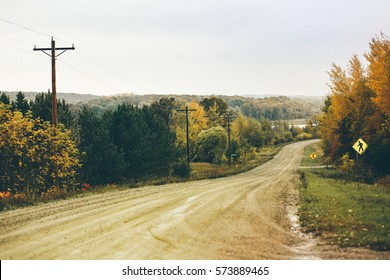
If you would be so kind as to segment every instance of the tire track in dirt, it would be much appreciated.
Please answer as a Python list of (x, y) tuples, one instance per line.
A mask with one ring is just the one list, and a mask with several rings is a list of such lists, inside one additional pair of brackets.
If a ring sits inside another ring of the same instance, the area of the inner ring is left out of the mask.
[(308, 237), (293, 230), (286, 210), (292, 198), (289, 194), (293, 187), (294, 170), (298, 168), (303, 152), (303, 147), (312, 142), (306, 141), (285, 146), (275, 158), (248, 172), (230, 177), (158, 186), (151, 186), (66, 200), (58, 202), (0, 213), (0, 259), (7, 259), (291, 259), (318, 258), (313, 241)]

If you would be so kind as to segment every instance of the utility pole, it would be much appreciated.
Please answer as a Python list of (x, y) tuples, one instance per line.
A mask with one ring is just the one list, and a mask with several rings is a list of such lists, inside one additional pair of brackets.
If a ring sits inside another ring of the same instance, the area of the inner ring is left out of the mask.
[(226, 115), (225, 117), (227, 118), (228, 126), (228, 162), (230, 168), (231, 165), (231, 149), (230, 132), (230, 123), (233, 118), (236, 118), (236, 116)]
[[(55, 128), (56, 127), (58, 122), (57, 103), (56, 90), (56, 57), (57, 57), (63, 53), (68, 50), (74, 50), (75, 48), (73, 44), (72, 47), (58, 47), (56, 48), (54, 39), (52, 36), (51, 43), (51, 47), (49, 48), (36, 48), (36, 46), (35, 45), (33, 51), (41, 51), (47, 55), (51, 57), (52, 79), (52, 124)], [(62, 51), (60, 53), (56, 55), (56, 50)], [(50, 50), (50, 53), (46, 52)]]
[(189, 119), (188, 117), (190, 112), (196, 111), (196, 109), (188, 109), (188, 105), (186, 105), (186, 109), (184, 110), (176, 110), (179, 112), (185, 112), (186, 116), (186, 138), (187, 154), (188, 170), (190, 167), (190, 159), (189, 142)]

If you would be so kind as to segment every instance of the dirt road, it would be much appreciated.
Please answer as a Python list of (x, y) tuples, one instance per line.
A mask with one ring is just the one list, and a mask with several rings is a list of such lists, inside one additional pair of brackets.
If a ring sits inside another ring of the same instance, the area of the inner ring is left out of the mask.
[(301, 160), (304, 146), (312, 141), (306, 141), (285, 146), (274, 159), (249, 172), (225, 178), (159, 186), (151, 186), (84, 197), (0, 213), (0, 259), (295, 259), (320, 258), (314, 240), (299, 233), (297, 217), (294, 213), (297, 192), (293, 185), (296, 170)]

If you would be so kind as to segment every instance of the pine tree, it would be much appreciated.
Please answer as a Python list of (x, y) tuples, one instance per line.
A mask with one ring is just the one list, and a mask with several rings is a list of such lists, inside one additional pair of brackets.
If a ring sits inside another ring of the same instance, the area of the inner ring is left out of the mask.
[(81, 162), (83, 166), (81, 173), (83, 181), (87, 183), (100, 184), (115, 183), (121, 180), (126, 166), (123, 153), (119, 151), (117, 146), (112, 141), (109, 130), (110, 124), (109, 120), (105, 117), (97, 117), (90, 108), (84, 107), (80, 113), (78, 119), (80, 143), (79, 148), (82, 153)]
[[(31, 102), (31, 110), (35, 118), (40, 118), (46, 121), (52, 121), (52, 95), (49, 93), (41, 93), (35, 96), (35, 102)], [(64, 100), (57, 100), (58, 122), (64, 124), (66, 128), (70, 128), (74, 123), (74, 118), (70, 111), (69, 106)]]
[(4, 104), (8, 105), (10, 104), (10, 100), (9, 96), (5, 93), (1, 93), (0, 98), (0, 102), (2, 102)]
[(28, 102), (25, 97), (25, 96), (22, 92), (18, 92), (16, 96), (16, 100), (13, 102), (12, 103), (13, 108), (20, 111), (24, 116), (30, 109), (30, 107)]

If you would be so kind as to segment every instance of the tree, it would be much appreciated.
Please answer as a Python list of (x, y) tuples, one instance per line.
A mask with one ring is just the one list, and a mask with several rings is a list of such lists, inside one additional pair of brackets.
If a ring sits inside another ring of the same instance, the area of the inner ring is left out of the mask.
[(265, 137), (263, 128), (260, 122), (253, 118), (246, 118), (240, 111), (237, 115), (237, 119), (232, 123), (231, 128), (231, 138), (237, 142), (238, 146), (243, 146), (256, 147), (258, 148), (265, 144)]
[(272, 119), (275, 120), (281, 120), (283, 117), (283, 113), (280, 107), (278, 106), (274, 106), (272, 110)]
[(165, 121), (167, 125), (169, 125), (172, 118), (172, 116), (173, 110), (177, 108), (177, 104), (174, 97), (168, 98), (164, 97), (157, 101), (153, 102), (151, 105), (151, 109)]
[[(188, 104), (188, 108), (195, 110), (190, 113), (188, 117), (189, 135), (190, 157), (192, 157), (195, 153), (195, 146), (199, 133), (204, 130), (208, 128), (209, 118), (206, 117), (206, 113), (203, 107), (197, 102), (194, 100)], [(182, 112), (177, 112), (176, 109), (173, 113), (171, 128), (175, 131), (177, 145), (179, 149), (184, 149), (186, 141), (186, 115)], [(183, 104), (180, 108), (185, 109)]]
[(53, 187), (66, 191), (75, 188), (77, 181), (76, 175), (80, 166), (79, 161), (79, 152), (76, 147), (75, 143), (70, 137), (70, 131), (66, 129), (61, 125), (57, 127), (51, 126), (49, 122), (45, 122), (39, 119), (33, 119), (29, 112), (25, 116), (19, 111), (12, 112), (9, 108), (0, 103), (0, 191), (9, 190), (14, 194), (22, 192), (32, 194), (40, 194)]
[(195, 143), (200, 132), (208, 128), (208, 123), (209, 121), (206, 115), (206, 113), (204, 109), (200, 104), (193, 100), (188, 104), (189, 108), (196, 110), (190, 113), (189, 118), (189, 122), (190, 130), (189, 134), (190, 140), (191, 141)]
[(24, 116), (30, 109), (30, 107), (27, 100), (26, 100), (25, 96), (22, 92), (18, 92), (16, 96), (16, 101), (12, 102), (12, 105), (15, 109), (20, 111)]
[(264, 144), (267, 145), (273, 144), (274, 132), (273, 133), (271, 122), (267, 119), (266, 119), (262, 121), (261, 122), (264, 138)]
[(175, 145), (175, 135), (163, 119), (158, 115), (150, 107), (146, 106), (141, 109), (127, 104), (123, 104), (110, 114), (110, 134), (115, 144), (124, 155), (126, 163), (126, 169), (123, 175), (127, 178), (135, 178), (150, 177), (166, 175), (170, 172), (172, 163), (176, 160), (178, 156)]
[(0, 102), (4, 103), (2, 104), (6, 104), (9, 105), (10, 104), (10, 100), (9, 96), (5, 93), (1, 93), (0, 98)]
[(80, 149), (84, 154), (82, 158), (83, 168), (82, 173), (84, 181), (99, 184), (112, 183), (128, 179), (137, 179), (169, 175), (173, 167), (173, 163), (177, 161), (178, 155), (175, 143), (175, 135), (167, 124), (165, 119), (155, 107), (147, 106), (140, 108), (127, 104), (122, 104), (112, 111), (107, 111), (102, 115), (97, 115), (89, 108), (83, 108), (79, 116), (80, 144)]
[[(46, 121), (52, 121), (52, 95), (49, 93), (40, 93), (35, 96), (35, 101), (31, 103), (31, 108), (34, 118), (40, 118)], [(74, 118), (70, 111), (69, 106), (64, 100), (57, 100), (58, 122), (64, 124), (66, 128), (70, 128), (74, 123)]]
[(244, 136), (249, 144), (254, 147), (260, 148), (260, 147), (264, 145), (264, 136), (262, 128), (260, 122), (253, 118), (249, 118), (248, 121), (248, 125), (247, 130), (244, 134)]
[(348, 77), (347, 72), (337, 65), (333, 64), (331, 71), (329, 73), (331, 81), (328, 85), (329, 85), (332, 95), (326, 102), (331, 103), (326, 110), (327, 112), (322, 120), (322, 129), (321, 133), (324, 140), (325, 150), (333, 160), (338, 159), (347, 152), (346, 150), (351, 137), (348, 132), (351, 125), (351, 114), (353, 107), (353, 100), (351, 92), (351, 81)]
[(222, 116), (226, 114), (228, 109), (228, 104), (221, 98), (213, 96), (214, 97), (208, 98), (204, 98), (200, 103), (204, 108), (207, 114), (214, 106), (216, 113), (219, 115), (217, 116)]
[[(382, 33), (374, 38), (373, 38), (370, 44), (370, 52), (365, 55), (366, 58), (369, 63), (368, 70), (367, 86), (371, 88), (374, 91), (375, 95), (372, 99), (377, 106), (385, 113), (390, 117), (390, 39)], [(390, 130), (390, 127), (387, 128)]]
[(109, 132), (110, 124), (107, 120), (109, 119), (107, 116), (97, 117), (90, 108), (84, 107), (80, 113), (78, 118), (80, 143), (79, 148), (82, 153), (81, 162), (83, 166), (81, 171), (82, 179), (86, 182), (96, 184), (103, 184), (119, 182), (123, 176), (126, 165), (124, 157), (124, 154), (119, 151), (117, 146), (114, 144)]
[(231, 149), (233, 154), (236, 154), (241, 158), (247, 154), (251, 147), (248, 142), (246, 138), (246, 133), (248, 130), (249, 126), (249, 122), (247, 118), (240, 112), (237, 113), (237, 118), (232, 122), (231, 127)]
[(201, 132), (196, 143), (196, 150), (197, 152), (196, 157), (199, 161), (213, 163), (220, 163), (223, 155), (225, 151), (227, 142), (227, 135), (226, 131), (223, 127), (219, 126), (217, 127), (213, 127), (207, 130)]
[(142, 108), (141, 115), (145, 122), (146, 131), (144, 147), (145, 156), (144, 157), (144, 164), (140, 166), (143, 167), (143, 173), (146, 173), (146, 176), (167, 176), (171, 171), (173, 163), (177, 161), (179, 156), (175, 143), (176, 139), (175, 134), (165, 122), (157, 115), (153, 111), (150, 107), (147, 106)]
[[(388, 128), (389, 119), (386, 110), (386, 102), (382, 98), (388, 99), (386, 83), (386, 78), (381, 77), (378, 73), (386, 75), (382, 66), (386, 64), (386, 56), (374, 55), (380, 48), (375, 44), (379, 44), (378, 39), (374, 39), (370, 46), (373, 52), (366, 56), (369, 62), (368, 69), (368, 73), (356, 55), (353, 56), (349, 62), (349, 66), (347, 71), (338, 66), (334, 65), (329, 73), (331, 94), (326, 100), (323, 109), (323, 115), (320, 121), (320, 132), (323, 142), (325, 155), (329, 156), (331, 160), (342, 162), (341, 159), (345, 154), (355, 154), (352, 146), (359, 138), (363, 138), (368, 144), (369, 148), (360, 158), (360, 165), (364, 167), (364, 170), (370, 170), (376, 173), (386, 173), (386, 166), (390, 166), (390, 131)], [(378, 99), (383, 101), (378, 103)]]

